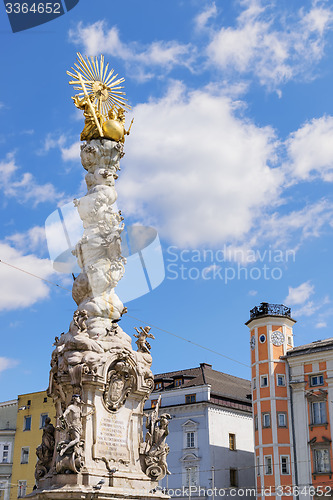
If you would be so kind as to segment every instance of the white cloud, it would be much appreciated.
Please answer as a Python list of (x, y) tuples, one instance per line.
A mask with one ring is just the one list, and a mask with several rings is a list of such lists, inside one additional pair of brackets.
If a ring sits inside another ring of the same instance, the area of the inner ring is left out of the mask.
[(215, 275), (221, 268), (221, 266), (214, 264), (213, 264), (209, 266), (204, 268), (202, 271), (202, 275), (204, 279), (210, 274), (212, 274), (213, 280)]
[(15, 233), (12, 235), (6, 237), (6, 241), (13, 244), (16, 249), (35, 252), (37, 250), (39, 254), (44, 252), (46, 249), (46, 244), (45, 227), (35, 226), (24, 232), (20, 233)]
[(321, 199), (311, 204), (308, 204), (301, 208), (282, 215), (277, 212), (270, 214), (266, 214), (261, 219), (258, 225), (252, 235), (252, 244), (258, 245), (268, 241), (273, 242), (273, 247), (286, 248), (291, 251), (296, 251), (305, 239), (319, 237), (326, 227), (330, 225), (333, 218), (333, 203), (325, 199)]
[(310, 296), (314, 293), (314, 287), (315, 286), (311, 285), (310, 281), (308, 281), (303, 283), (297, 287), (293, 288), (294, 287), (288, 287), (288, 295), (285, 300), (285, 302), (289, 305), (295, 305), (302, 304), (308, 300)]
[(124, 214), (146, 219), (160, 230), (163, 236), (180, 246), (216, 245), (229, 239), (240, 239), (250, 230), (256, 218), (266, 206), (276, 203), (283, 178), (281, 170), (268, 167), (268, 159), (274, 155), (275, 141), (274, 131), (269, 127), (257, 127), (248, 120), (237, 117), (240, 109), (226, 96), (211, 93), (208, 89), (190, 92), (178, 83), (174, 83), (163, 98), (136, 106), (133, 112), (140, 126), (126, 141), (126, 166), (118, 182), (118, 189)]
[(333, 143), (332, 139), (333, 133), (333, 116), (324, 116), (318, 119), (314, 119), (300, 127), (296, 132), (292, 133), (286, 142), (287, 153), (289, 158), (286, 168), (291, 172), (294, 178), (305, 180), (311, 180), (311, 178), (318, 177), (325, 181), (333, 182)]
[(327, 323), (323, 321), (319, 321), (315, 326), (316, 329), (325, 328), (327, 327)]
[(307, 75), (309, 71), (313, 71), (313, 66), (324, 56), (325, 38), (326, 31), (331, 28), (333, 17), (332, 8), (320, 6), (318, 1), (314, 1), (312, 7), (307, 11), (303, 8), (299, 10), (297, 19), (294, 19), (284, 11), (280, 11), (278, 6), (273, 13), (271, 4), (262, 2), (258, 0), (248, 0), (241, 2), (245, 7), (237, 19), (236, 27), (224, 27), (215, 33), (207, 49), (207, 54), (211, 61), (225, 71), (230, 70), (245, 74), (254, 73), (262, 85), (274, 88), (298, 75)]
[(4, 357), (0, 357), (0, 373), (8, 369), (13, 368), (18, 365), (19, 361), (14, 359)]
[(62, 159), (65, 161), (80, 161), (80, 148), (81, 142), (77, 141), (73, 143), (73, 144), (66, 148), (67, 147), (61, 147), (61, 151)]
[(195, 25), (198, 30), (202, 30), (206, 27), (209, 20), (217, 15), (217, 10), (215, 2), (212, 3), (212, 4), (208, 6), (198, 15), (196, 17), (194, 21)]
[[(52, 149), (56, 148), (60, 148), (60, 149), (65, 145), (66, 141), (66, 136), (63, 134), (59, 134), (61, 135), (56, 134), (48, 133), (45, 138), (43, 146), (37, 151), (37, 154), (41, 155), (45, 155), (46, 154)], [(82, 118), (82, 112), (81, 114), (81, 120)]]
[(193, 60), (193, 47), (189, 44), (182, 44), (175, 41), (154, 41), (149, 45), (141, 46), (136, 42), (122, 42), (117, 26), (108, 28), (106, 21), (97, 21), (96, 23), (84, 25), (81, 21), (76, 28), (69, 31), (69, 38), (74, 43), (83, 46), (84, 53), (91, 55), (96, 55), (100, 53), (112, 55), (113, 58), (118, 58), (124, 61), (127, 67), (132, 68), (131, 75), (139, 80), (144, 80), (153, 76), (151, 71), (155, 71), (158, 67), (163, 68), (163, 71), (169, 71), (175, 66), (180, 65), (190, 68)]
[(248, 295), (252, 296), (256, 296), (258, 293), (258, 291), (256, 290), (250, 290), (248, 293)]
[(2, 262), (0, 262), (0, 279), (1, 283), (6, 283), (6, 286), (2, 286), (0, 290), (0, 310), (13, 310), (28, 307), (40, 300), (46, 299), (49, 295), (49, 288), (45, 282), (32, 276), (7, 265), (3, 263), (4, 262), (16, 267), (23, 269), (44, 279), (50, 279), (54, 272), (51, 263), (48, 259), (41, 259), (32, 254), (24, 255), (21, 251), (14, 248), (4, 242), (0, 242), (0, 258)]
[(34, 207), (43, 202), (52, 202), (60, 199), (63, 195), (63, 193), (59, 193), (51, 183), (39, 184), (31, 173), (27, 172), (20, 175), (18, 171), (19, 169), (15, 162), (14, 153), (9, 153), (4, 160), (0, 161), (0, 173), (2, 177), (1, 189), (6, 197), (15, 198), (19, 203), (31, 202)]

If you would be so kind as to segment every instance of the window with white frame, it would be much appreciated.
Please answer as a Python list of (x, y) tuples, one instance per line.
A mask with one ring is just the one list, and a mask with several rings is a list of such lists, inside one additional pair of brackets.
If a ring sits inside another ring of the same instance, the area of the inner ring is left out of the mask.
[(311, 403), (311, 423), (315, 425), (318, 424), (326, 424), (327, 422), (326, 409), (326, 401), (316, 401)]
[(282, 387), (284, 387), (286, 384), (285, 375), (283, 374), (277, 374), (277, 386)]
[(264, 456), (264, 471), (265, 475), (272, 475), (273, 471), (272, 466), (272, 456)]
[(329, 448), (319, 448), (313, 450), (314, 468), (314, 472), (317, 473), (330, 473), (331, 471), (330, 460), (330, 453)]
[(196, 448), (197, 446), (197, 428), (198, 424), (192, 420), (188, 420), (182, 425), (183, 429), (183, 448), (185, 449), (192, 448)]
[(195, 432), (191, 431), (186, 433), (186, 444), (187, 448), (194, 448), (195, 446)]
[(324, 384), (324, 379), (323, 375), (315, 375), (310, 377), (310, 386), (319, 386)]
[(21, 450), (21, 464), (27, 464), (29, 461), (29, 447), (22, 447)]
[(260, 473), (260, 458), (258, 455), (256, 458), (256, 464), (257, 474), (259, 477)]
[(0, 463), (10, 463), (11, 459), (11, 443), (5, 442), (0, 442)]
[(286, 412), (278, 412), (277, 415), (278, 427), (287, 427), (287, 416)]
[(266, 387), (268, 387), (268, 375), (261, 375), (260, 378), (260, 386), (261, 388)]
[(258, 415), (255, 415), (254, 418), (254, 427), (257, 432), (258, 429)]
[(7, 482), (5, 481), (0, 481), (0, 500), (4, 500), (5, 496), (5, 492), (8, 486), (7, 487)]
[(25, 497), (26, 495), (27, 481), (25, 480), (19, 480), (18, 483), (18, 493), (17, 497), (20, 498)]
[(186, 487), (195, 486), (199, 485), (198, 484), (198, 467), (193, 465), (190, 465), (185, 467), (185, 473), (186, 471), (185, 478), (185, 483)]
[(290, 474), (290, 465), (289, 456), (284, 456), (284, 455), (280, 457), (281, 463), (280, 461), (281, 467), (281, 473), (282, 475), (286, 475)]
[(256, 388), (256, 377), (254, 377), (252, 383), (252, 387), (254, 391)]
[(270, 413), (262, 413), (262, 424), (263, 428), (269, 428), (271, 425)]

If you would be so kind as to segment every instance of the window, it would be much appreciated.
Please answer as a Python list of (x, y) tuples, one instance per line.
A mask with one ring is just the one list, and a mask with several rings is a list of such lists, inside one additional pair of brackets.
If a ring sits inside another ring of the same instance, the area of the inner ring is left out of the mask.
[(40, 415), (40, 429), (44, 428), (45, 424), (45, 421), (48, 416), (48, 413), (44, 413)]
[(30, 431), (31, 429), (31, 423), (32, 417), (30, 416), (25, 416), (24, 419), (24, 425), (23, 430), (26, 431)]
[(186, 395), (185, 398), (185, 402), (186, 404), (191, 403), (197, 402), (196, 401), (196, 395), (194, 394), (190, 394), (192, 395)]
[(231, 433), (229, 433), (229, 449), (233, 451), (237, 450), (236, 449), (236, 435)]
[(237, 475), (237, 469), (231, 468), (230, 469), (230, 486), (232, 487), (236, 487), (238, 486)]
[(266, 456), (264, 457), (265, 475), (272, 475), (273, 471), (272, 470), (272, 457), (270, 456)]
[(157, 399), (153, 399), (152, 401), (151, 399), (151, 408), (155, 408), (158, 400)]
[(254, 376), (252, 386), (253, 390), (257, 389), (256, 388), (256, 379)]
[(176, 378), (174, 382), (174, 386), (177, 387), (181, 386), (182, 384), (182, 378)]
[(256, 464), (257, 474), (259, 477), (260, 473), (260, 458), (258, 455), (256, 458)]
[(21, 464), (27, 464), (29, 460), (29, 447), (23, 447), (21, 450)]
[(292, 337), (291, 336), (287, 336), (287, 341), (288, 345), (292, 346), (293, 345), (292, 341)]
[(325, 424), (327, 423), (326, 412), (326, 403), (325, 401), (321, 401), (319, 402), (312, 402), (311, 404), (312, 424)]
[(290, 474), (289, 461), (289, 456), (281, 456), (281, 474), (287, 475), (285, 474)]
[(278, 427), (287, 427), (287, 417), (286, 412), (279, 412), (278, 414), (277, 412)]
[(18, 493), (17, 497), (19, 498), (27, 496), (26, 495), (27, 481), (25, 480), (19, 480), (18, 483)]
[(314, 472), (319, 473), (327, 473), (331, 472), (330, 463), (330, 453), (328, 448), (323, 448), (321, 449), (314, 449), (313, 451), (314, 465)]
[(155, 382), (154, 390), (157, 390), (162, 389), (162, 383), (161, 381), (159, 382)]
[(193, 432), (187, 432), (186, 435), (186, 444), (187, 448), (194, 448), (195, 446), (195, 433)]
[(1, 445), (0, 443), (0, 449), (2, 449), (1, 457), (1, 462), (4, 463), (9, 463), (9, 458), (10, 446), (9, 444), (5, 444)]
[(258, 415), (255, 415), (254, 418), (254, 425), (256, 432), (258, 429)]
[(44, 397), (43, 403), (47, 403), (47, 397)]
[(262, 424), (263, 428), (269, 428), (271, 426), (270, 417), (270, 413), (263, 413), (262, 416)]
[(283, 374), (277, 374), (277, 386), (278, 386), (282, 387), (286, 385), (285, 379), (285, 375)]
[(188, 487), (193, 486), (197, 486), (198, 482), (197, 466), (192, 466), (190, 467), (186, 467), (185, 471), (186, 473), (186, 486)]
[(31, 404), (31, 400), (28, 400), (27, 402), (27, 406), (30, 406)]
[(310, 379), (310, 385), (313, 386), (317, 386), (322, 385), (324, 384), (324, 380), (323, 375), (318, 375), (314, 376), (311, 376)]
[(261, 375), (260, 380), (260, 387), (268, 387), (268, 376), (266, 375)]

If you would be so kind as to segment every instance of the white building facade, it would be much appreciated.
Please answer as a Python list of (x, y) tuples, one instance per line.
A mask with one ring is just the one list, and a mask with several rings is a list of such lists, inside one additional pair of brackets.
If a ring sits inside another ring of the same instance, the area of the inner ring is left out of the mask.
[(9, 500), (11, 483), (11, 479), (13, 460), (13, 455), (15, 434), (17, 413), (17, 400), (8, 401), (0, 403), (0, 500)]
[(251, 401), (248, 396), (250, 392), (250, 382), (212, 369), (211, 365), (203, 363), (197, 368), (155, 375), (155, 389), (146, 405), (145, 410), (153, 408), (160, 394), (161, 396), (160, 414), (167, 413), (171, 415), (167, 440), (170, 450), (167, 460), (171, 474), (163, 479), (160, 486), (169, 490), (169, 495), (181, 498), (196, 497), (204, 499), (219, 496), (218, 489), (225, 489), (227, 494), (232, 488), (235, 498), (245, 495), (239, 494), (239, 489), (254, 488), (255, 480), (254, 461), (253, 424)]

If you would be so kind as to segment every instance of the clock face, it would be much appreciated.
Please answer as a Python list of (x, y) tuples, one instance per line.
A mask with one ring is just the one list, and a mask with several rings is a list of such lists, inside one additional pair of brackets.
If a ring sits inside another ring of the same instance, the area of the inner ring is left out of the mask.
[(280, 331), (275, 331), (271, 334), (271, 338), (273, 345), (277, 346), (281, 346), (284, 342), (284, 334)]
[(255, 347), (255, 336), (252, 336), (250, 340), (250, 344), (252, 351)]

